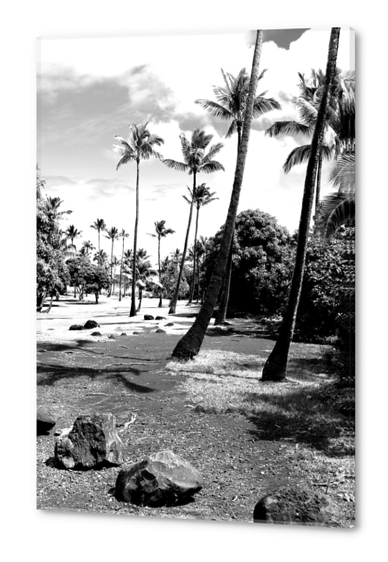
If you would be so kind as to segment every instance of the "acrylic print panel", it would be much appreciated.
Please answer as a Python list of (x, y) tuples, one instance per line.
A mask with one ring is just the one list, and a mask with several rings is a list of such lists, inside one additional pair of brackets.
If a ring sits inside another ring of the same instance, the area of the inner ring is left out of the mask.
[[(350, 527), (355, 522), (354, 417), (354, 183), (355, 112), (354, 32), (346, 29), (281, 29), (247, 33), (90, 39), (43, 39), (39, 41), (38, 87), (37, 228), (37, 395), (38, 417), (37, 460), (37, 507), (43, 509), (224, 521)], [(298, 302), (298, 271), (305, 258), (304, 281)]]

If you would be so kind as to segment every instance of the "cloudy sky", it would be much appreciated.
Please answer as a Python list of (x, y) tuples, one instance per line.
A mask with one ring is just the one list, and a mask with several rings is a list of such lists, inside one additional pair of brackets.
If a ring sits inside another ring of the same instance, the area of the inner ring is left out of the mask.
[[(225, 166), (225, 172), (199, 175), (198, 182), (207, 184), (219, 199), (201, 210), (200, 235), (212, 236), (224, 222), (231, 194), (236, 156), (236, 137), (224, 139), (228, 125), (212, 117), (193, 101), (199, 98), (214, 99), (213, 86), (223, 84), (221, 69), (235, 75), (244, 67), (250, 72), (253, 50), (251, 45), (254, 34), (231, 34), (156, 36), (89, 39), (43, 39), (38, 42), (38, 161), (49, 196), (59, 196), (63, 201), (62, 208), (74, 211), (62, 228), (74, 224), (83, 234), (80, 240), (90, 240), (97, 245), (97, 234), (89, 226), (98, 218), (103, 218), (109, 227), (125, 228), (130, 234), (128, 248), (133, 244), (136, 167), (132, 162), (115, 171), (119, 156), (113, 151), (114, 135), (128, 136), (128, 124), (149, 122), (150, 132), (160, 135), (165, 141), (160, 150), (164, 157), (181, 160), (179, 134), (183, 131), (189, 138), (196, 127), (214, 135), (212, 143), (223, 142), (225, 146), (216, 158)], [(298, 71), (308, 75), (311, 69), (325, 69), (330, 31), (326, 29), (273, 30), (265, 32), (260, 69), (267, 69), (257, 91), (278, 99), (283, 108), (263, 116), (253, 124), (239, 209), (258, 208), (277, 217), (279, 223), (294, 231), (298, 226), (305, 172), (305, 166), (299, 166), (285, 176), (282, 166), (290, 151), (304, 140), (284, 137), (271, 140), (263, 133), (274, 121), (296, 117), (291, 101), (297, 93)], [(171, 170), (155, 159), (140, 164), (140, 215), (138, 247), (145, 247), (156, 260), (156, 242), (148, 234), (153, 232), (155, 221), (166, 220), (166, 226), (177, 231), (163, 241), (162, 256), (183, 245), (189, 207), (183, 198), (193, 178), (187, 174)], [(337, 65), (343, 70), (354, 69), (354, 34), (347, 28), (342, 28)], [(110, 242), (104, 238), (102, 246), (108, 253)], [(327, 183), (329, 166), (324, 170), (323, 181)], [(323, 186), (323, 196), (331, 190), (329, 184)]]

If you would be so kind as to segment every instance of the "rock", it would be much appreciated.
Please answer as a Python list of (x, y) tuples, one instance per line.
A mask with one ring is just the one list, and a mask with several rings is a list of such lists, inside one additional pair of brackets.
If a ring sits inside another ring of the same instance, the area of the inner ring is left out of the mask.
[(123, 332), (119, 335), (121, 336), (125, 336), (128, 335), (124, 332)]
[(133, 335), (139, 335), (143, 333), (140, 331), (135, 331), (134, 330)]
[(98, 468), (102, 466), (119, 466), (123, 461), (123, 444), (117, 432), (115, 415), (110, 414), (104, 414), (82, 415), (77, 417), (72, 428), (63, 430), (61, 434), (56, 438), (54, 455), (57, 466), (68, 469), (81, 469), (79, 470)]
[(172, 506), (187, 501), (194, 494), (202, 489), (203, 481), (199, 472), (186, 461), (169, 450), (165, 450), (152, 455), (148, 458), (124, 468), (119, 472), (116, 482), (115, 495), (118, 500), (151, 507)]
[(37, 435), (48, 435), (52, 428), (55, 426), (56, 422), (51, 412), (46, 408), (42, 407), (38, 407), (37, 412)]
[(159, 328), (154, 332), (157, 333), (161, 333), (166, 334), (166, 331), (160, 328)]
[(83, 329), (91, 329), (96, 328), (101, 326), (96, 322), (97, 321), (92, 320), (89, 320), (84, 324)]
[(162, 316), (156, 316), (155, 320), (166, 320), (166, 318)]
[(167, 327), (175, 326), (174, 325), (174, 323), (170, 322), (171, 323), (167, 323), (166, 326)]
[(83, 330), (84, 327), (81, 325), (75, 324), (70, 326), (69, 330)]
[(103, 335), (99, 332), (97, 331), (90, 334), (93, 336), (99, 336)]
[(144, 320), (154, 320), (154, 317), (151, 315), (144, 315)]
[(110, 339), (115, 339), (114, 335), (113, 334), (109, 334), (108, 337)]
[(278, 489), (260, 499), (254, 509), (253, 519), (255, 523), (303, 524), (308, 525), (326, 525), (336, 509), (327, 496), (306, 488), (290, 488), (285, 486)]

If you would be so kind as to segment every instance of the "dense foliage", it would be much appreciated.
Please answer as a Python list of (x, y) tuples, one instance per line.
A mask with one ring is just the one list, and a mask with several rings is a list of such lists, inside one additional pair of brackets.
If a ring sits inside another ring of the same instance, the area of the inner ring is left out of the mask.
[[(232, 314), (236, 310), (262, 314), (278, 314), (282, 312), (287, 295), (292, 273), (294, 246), (293, 240), (286, 228), (279, 225), (274, 217), (259, 210), (248, 210), (240, 213), (236, 218), (234, 242), (233, 263), (229, 308)], [(218, 251), (223, 229), (221, 228), (214, 238), (211, 249), (206, 259), (208, 275), (214, 262), (215, 251)]]
[(99, 295), (102, 289), (109, 289), (111, 281), (109, 274), (105, 268), (97, 266), (91, 263), (88, 258), (82, 256), (74, 258), (68, 259), (66, 264), (69, 272), (71, 283), (74, 287), (78, 287), (80, 294), (80, 298), (82, 298), (83, 294), (95, 294), (96, 303), (98, 303)]

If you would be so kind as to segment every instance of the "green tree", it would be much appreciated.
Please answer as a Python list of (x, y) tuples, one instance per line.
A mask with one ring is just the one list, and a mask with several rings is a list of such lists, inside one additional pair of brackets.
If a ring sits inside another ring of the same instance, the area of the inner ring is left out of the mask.
[[(104, 220), (105, 219), (101, 219), (97, 218), (95, 222), (90, 227), (97, 231), (98, 235), (98, 254), (100, 255), (101, 248), (100, 243), (100, 238), (101, 232), (106, 230), (106, 224)], [(102, 263), (99, 263), (100, 266), (102, 266)]]
[(175, 293), (172, 299), (170, 306), (169, 314), (175, 314), (179, 291), (179, 286), (181, 281), (187, 250), (194, 203), (197, 189), (197, 175), (200, 173), (212, 173), (220, 170), (224, 171), (223, 165), (217, 161), (213, 159), (223, 147), (222, 142), (211, 146), (206, 155), (206, 151), (214, 135), (206, 134), (204, 130), (195, 129), (192, 134), (191, 141), (187, 140), (186, 136), (182, 132), (180, 136), (181, 146), (184, 162), (180, 162), (170, 159), (164, 159), (163, 163), (169, 167), (178, 171), (186, 172), (193, 176), (192, 195), (192, 200), (190, 206), (189, 216), (184, 245), (182, 258)]
[(80, 252), (80, 254), (89, 259), (90, 259), (90, 255), (95, 249), (95, 248), (91, 242), (92, 241), (83, 241), (82, 246)]
[(111, 285), (107, 296), (110, 297), (112, 292), (113, 286), (113, 273), (114, 261), (113, 257), (114, 247), (114, 243), (119, 237), (119, 232), (117, 228), (115, 227), (111, 227), (110, 229), (106, 231), (108, 233), (104, 236), (108, 239), (111, 240), (111, 252), (110, 269)]
[(147, 127), (148, 123), (143, 125), (129, 124), (130, 132), (128, 141), (121, 137), (116, 135), (115, 137), (122, 145), (115, 145), (115, 149), (119, 152), (121, 158), (116, 167), (116, 171), (122, 165), (131, 162), (136, 162), (136, 211), (134, 231), (133, 253), (132, 276), (132, 288), (130, 316), (136, 316), (135, 294), (136, 290), (136, 266), (137, 242), (139, 215), (139, 184), (140, 164), (141, 160), (146, 160), (151, 157), (162, 158), (161, 154), (156, 151), (154, 147), (163, 145), (164, 141), (161, 137), (150, 133)]
[(82, 235), (82, 231), (78, 231), (78, 230), (74, 225), (70, 225), (65, 232), (67, 238), (71, 241), (71, 245), (74, 249), (76, 252), (76, 247), (74, 243), (74, 240)]
[[(205, 99), (199, 99), (195, 101), (214, 116), (226, 121), (231, 121), (230, 126), (226, 134), (226, 138), (230, 137), (237, 132), (237, 153), (238, 155), (240, 145), (243, 125), (247, 103), (249, 88), (250, 78), (245, 68), (242, 68), (236, 77), (221, 70), (224, 81), (224, 86), (213, 88), (217, 101)], [(233, 236), (224, 279), (224, 289), (222, 295), (221, 304), (218, 312), (216, 316), (216, 323), (221, 324), (225, 322), (229, 300), (231, 273), (232, 270)], [(279, 102), (272, 98), (266, 98), (264, 93), (254, 97), (253, 108), (252, 113), (253, 119), (257, 118), (266, 113), (281, 108)], [(258, 76), (258, 82), (265, 75), (266, 69)]]
[[(159, 279), (161, 283), (161, 260), (160, 253), (161, 243), (161, 239), (167, 236), (167, 235), (175, 233), (175, 231), (169, 228), (167, 229), (165, 226), (165, 220), (160, 221), (154, 221), (155, 230), (156, 234), (151, 233), (150, 236), (157, 238), (158, 242), (158, 269)], [(163, 298), (163, 284), (160, 289), (159, 304), (158, 306), (161, 308), (163, 304), (162, 300)]]
[(188, 360), (198, 353), (202, 344), (209, 322), (212, 316), (222, 281), (223, 274), (225, 270), (233, 234), (243, 177), (253, 114), (254, 97), (256, 91), (259, 73), (259, 65), (263, 36), (263, 32), (259, 30), (256, 36), (248, 96), (244, 118), (243, 130), (239, 149), (230, 204), (224, 230), (224, 234), (211, 279), (200, 311), (190, 329), (178, 343), (173, 352), (173, 357)]
[(206, 185), (206, 183), (202, 183), (201, 185), (197, 186), (196, 194), (193, 196), (192, 190), (188, 188), (190, 194), (190, 198), (183, 196), (186, 201), (191, 205), (194, 196), (194, 205), (196, 209), (196, 218), (194, 238), (193, 251), (192, 255), (193, 263), (193, 274), (191, 287), (190, 296), (188, 304), (192, 303), (194, 297), (195, 285), (196, 281), (197, 259), (196, 253), (197, 253), (198, 226), (199, 224), (199, 214), (201, 207), (205, 206), (218, 199), (219, 198), (215, 197), (215, 192), (210, 192), (210, 189)]
[(298, 239), (294, 272), (287, 307), (283, 319), (279, 336), (273, 349), (264, 366), (262, 376), (262, 381), (283, 381), (286, 377), (289, 350), (293, 336), (297, 314), (304, 273), (308, 236), (314, 195), (315, 182), (319, 159), (324, 138), (326, 116), (335, 72), (340, 32), (340, 28), (332, 28), (330, 37), (325, 86), (322, 96), (311, 146), (310, 156), (307, 168), (298, 234)]

